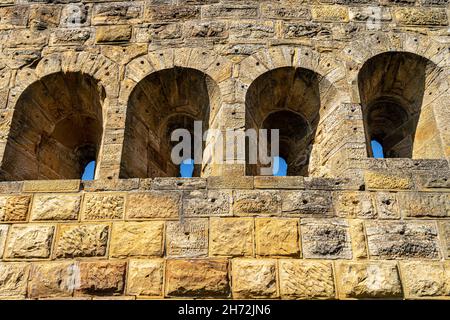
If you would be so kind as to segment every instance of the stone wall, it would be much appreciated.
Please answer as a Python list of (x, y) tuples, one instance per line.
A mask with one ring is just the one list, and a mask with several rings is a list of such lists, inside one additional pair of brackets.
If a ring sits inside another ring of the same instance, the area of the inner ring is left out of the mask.
[[(328, 0), (232, 1), (218, 0), (62, 1), (0, 0), (0, 299), (73, 298), (81, 299), (194, 298), (284, 298), (289, 299), (450, 298), (450, 166), (450, 67), (449, 4), (447, 0)], [(289, 177), (263, 177), (243, 159), (236, 164), (205, 164), (195, 170), (196, 178), (180, 179), (169, 161), (167, 130), (189, 126), (191, 120), (203, 120), (205, 128), (242, 132), (249, 128), (266, 128), (299, 118), (287, 127), (283, 154), (292, 169)], [(390, 159), (371, 159), (370, 140), (375, 138), (383, 142)], [(95, 181), (79, 181), (83, 166), (92, 159), (97, 162)], [(308, 160), (297, 168), (293, 163), (304, 155)], [(296, 132), (296, 123), (305, 127)]]

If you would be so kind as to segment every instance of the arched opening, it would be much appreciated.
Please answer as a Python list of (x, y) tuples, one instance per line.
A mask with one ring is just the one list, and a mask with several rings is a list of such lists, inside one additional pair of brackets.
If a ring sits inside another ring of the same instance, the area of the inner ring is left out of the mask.
[(16, 104), (1, 169), (1, 175), (4, 180), (68, 179), (80, 179), (87, 164), (96, 160), (100, 148), (103, 129), (102, 106), (105, 95), (104, 89), (95, 79), (88, 75), (76, 72), (72, 73), (64, 73), (60, 72), (46, 76), (32, 84), (22, 93)]
[(81, 179), (85, 181), (88, 180), (94, 180), (95, 172), (95, 160), (91, 161), (85, 166)]
[[(246, 98), (246, 129), (279, 129), (279, 154), (269, 155), (273, 158), (278, 156), (286, 160), (287, 174), (291, 176), (296, 175), (309, 176), (310, 157), (319, 120), (320, 98), (319, 84), (321, 77), (313, 71), (302, 68), (285, 67), (270, 71), (257, 78), (250, 86)], [(249, 143), (247, 143), (247, 151), (246, 175), (261, 175), (261, 169), (266, 165), (259, 163), (250, 163), (250, 156)], [(268, 144), (270, 143), (270, 132)]]
[[(184, 159), (195, 158), (196, 147), (201, 147), (200, 155), (206, 144), (199, 135), (203, 133), (209, 128), (220, 105), (220, 96), (218, 87), (210, 77), (198, 70), (187, 68), (176, 67), (159, 71), (149, 75), (137, 84), (130, 96), (128, 105), (125, 134), (120, 174), (121, 178), (176, 177), (180, 175), (180, 163), (174, 163), (171, 156), (173, 147), (181, 141), (171, 141), (172, 133), (177, 129), (186, 129), (190, 134), (191, 154), (179, 155)], [(207, 167), (201, 163), (195, 163), (193, 172), (193, 176), (203, 176)], [(195, 128), (194, 121), (200, 121)]]
[(371, 143), (371, 148), (372, 154), (374, 158), (384, 158), (384, 154), (383, 147), (377, 140), (372, 140)]
[(443, 150), (440, 136), (433, 109), (432, 104), (424, 105), (424, 94), (426, 87), (431, 83), (438, 73), (435, 65), (430, 61), (415, 54), (402, 52), (390, 52), (380, 54), (368, 60), (363, 66), (359, 74), (358, 81), (365, 126), (368, 155), (375, 157), (371, 144), (374, 139), (382, 146), (384, 158), (439, 158), (443, 156)]

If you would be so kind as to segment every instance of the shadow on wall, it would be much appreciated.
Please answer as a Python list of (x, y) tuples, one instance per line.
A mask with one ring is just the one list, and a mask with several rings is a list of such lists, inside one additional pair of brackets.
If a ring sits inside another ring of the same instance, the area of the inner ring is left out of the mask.
[(436, 66), (430, 61), (412, 53), (396, 52), (391, 52), (378, 55), (368, 60), (363, 66), (359, 74), (358, 81), (363, 112), (368, 150), (369, 155), (375, 157), (374, 149), (369, 147), (374, 140), (381, 144), (385, 158), (440, 158), (444, 156), (438, 129), (433, 112), (432, 104), (423, 105), (425, 88), (436, 71)]
[(104, 89), (90, 76), (80, 73), (56, 73), (44, 77), (29, 86), (20, 96), (16, 104), (1, 169), (1, 180), (75, 179), (80, 179), (87, 164), (96, 160), (101, 143), (103, 127), (102, 106), (105, 95)]

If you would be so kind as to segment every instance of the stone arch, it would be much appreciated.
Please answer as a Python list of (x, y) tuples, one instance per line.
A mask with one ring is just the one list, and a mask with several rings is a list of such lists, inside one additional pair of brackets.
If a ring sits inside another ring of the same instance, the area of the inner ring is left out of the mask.
[[(21, 69), (17, 72), (14, 85), (9, 92), (7, 108), (9, 112), (7, 133), (3, 134), (6, 140), (3, 147), (2, 168), (2, 180), (57, 179), (80, 178), (83, 163), (89, 159), (95, 158), (97, 165), (101, 160), (101, 152), (107, 109), (110, 103), (118, 97), (118, 65), (101, 55), (95, 53), (67, 51), (43, 56), (35, 66)], [(65, 149), (65, 154), (48, 154), (44, 157), (45, 152), (51, 149), (51, 145), (56, 148)], [(42, 124), (32, 118), (33, 116), (42, 120)], [(54, 106), (59, 99), (60, 106)], [(74, 131), (83, 134), (73, 135)], [(19, 167), (22, 160), (22, 169)]]
[[(288, 175), (301, 175), (306, 176), (312, 174), (320, 165), (320, 161), (309, 161), (313, 159), (321, 159), (320, 155), (322, 147), (319, 142), (325, 140), (321, 135), (323, 122), (321, 120), (329, 110), (340, 103), (338, 90), (323, 77), (310, 69), (290, 66), (277, 68), (264, 73), (254, 80), (247, 91), (245, 108), (246, 129), (280, 129), (280, 155), (286, 160), (288, 167)], [(251, 158), (249, 147), (247, 143), (246, 157), (247, 161), (246, 170), (246, 175), (259, 175), (262, 166), (259, 162), (255, 164), (249, 162)]]
[(442, 134), (448, 122), (448, 116), (443, 113), (444, 117), (439, 123), (437, 115), (444, 109), (440, 102), (449, 103), (439, 97), (448, 95), (448, 72), (444, 69), (425, 57), (409, 52), (391, 51), (378, 54), (365, 61), (358, 74), (358, 91), (363, 113), (368, 154), (373, 154), (369, 143), (374, 139), (381, 143), (386, 157), (393, 158), (403, 158), (428, 159), (445, 158), (446, 154), (445, 141)]
[[(136, 178), (177, 176), (179, 172), (179, 167), (171, 162), (171, 151), (174, 144), (170, 140), (171, 132), (176, 129), (187, 129), (194, 140), (194, 121), (202, 121), (201, 128), (204, 133), (209, 128), (214, 120), (212, 113), (219, 109), (221, 101), (220, 90), (216, 82), (209, 76), (203, 72), (196, 69), (176, 66), (151, 73), (145, 77), (135, 86), (129, 97), (126, 119), (124, 143), (122, 154), (120, 177), (125, 178)], [(197, 165), (193, 173), (197, 176), (204, 175), (207, 166)]]

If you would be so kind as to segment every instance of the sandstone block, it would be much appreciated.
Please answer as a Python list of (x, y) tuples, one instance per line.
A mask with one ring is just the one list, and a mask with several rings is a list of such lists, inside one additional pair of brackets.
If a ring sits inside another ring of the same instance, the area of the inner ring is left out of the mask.
[(146, 296), (162, 296), (163, 292), (163, 282), (164, 264), (164, 260), (156, 259), (151, 260), (132, 260), (129, 262), (127, 282), (127, 295)]
[(400, 214), (399, 205), (398, 199), (396, 193), (386, 192), (377, 192), (374, 199), (377, 210), (378, 216), (381, 219), (396, 219), (400, 218)]
[(207, 178), (207, 188), (210, 189), (253, 189), (253, 177), (245, 176), (212, 176)]
[(127, 218), (130, 219), (164, 218), (178, 218), (180, 214), (181, 194), (178, 192), (162, 191), (164, 192), (156, 191), (145, 193), (129, 193), (127, 201)]
[[(450, 221), (446, 221), (441, 223), (441, 229), (440, 227), (441, 233), (441, 238), (443, 242), (443, 245), (445, 249), (446, 255), (445, 253), (446, 258), (450, 258)], [(1, 248), (1, 244), (0, 246)], [(1, 249), (0, 251), (1, 253)]]
[(78, 192), (80, 188), (80, 180), (28, 180), (23, 182), (23, 192), (53, 192), (51, 193), (60, 192)]
[(254, 222), (252, 218), (210, 218), (210, 255), (217, 256), (253, 256), (253, 236)]
[(166, 265), (166, 295), (179, 297), (183, 296), (198, 297), (219, 296), (226, 297), (229, 295), (228, 262), (225, 260), (167, 260)]
[(298, 176), (287, 176), (283, 177), (273, 176), (254, 176), (254, 187), (257, 189), (304, 189), (304, 177)]
[(185, 193), (183, 199), (183, 215), (187, 217), (217, 216), (222, 216), (231, 215), (230, 208), (231, 210), (231, 193), (227, 191), (218, 191), (214, 190), (210, 191), (202, 190), (198, 190)]
[(276, 270), (276, 260), (254, 259), (234, 259), (232, 262), (232, 276), (233, 298), (243, 299), (254, 298), (273, 298), (278, 296)]
[(29, 275), (30, 265), (26, 263), (0, 263), (0, 297), (20, 298), (24, 298), (26, 294), (27, 290), (27, 283)]
[(450, 296), (450, 265), (439, 262), (427, 262), (422, 261), (418, 262), (409, 262), (401, 263), (400, 265), (406, 297), (411, 298), (435, 298), (445, 296)]
[(92, 22), (94, 25), (99, 24), (115, 24), (127, 22), (134, 23), (139, 22), (139, 18), (142, 12), (141, 4), (123, 2), (112, 3), (102, 4), (95, 5), (92, 16)]
[(370, 171), (366, 172), (364, 177), (367, 189), (385, 189), (389, 190), (402, 189), (412, 189), (413, 183), (410, 175), (408, 174), (393, 173), (387, 172)]
[(291, 215), (292, 214), (303, 216), (314, 215), (332, 215), (332, 200), (330, 192), (320, 191), (285, 191), (281, 193), (282, 199), (282, 213)]
[(439, 248), (437, 236), (437, 231), (434, 223), (426, 222), (376, 222), (368, 221), (366, 224), (366, 231), (367, 235), (369, 252), (371, 256), (375, 258), (396, 259), (414, 258), (427, 259), (435, 259), (439, 258)]
[(29, 292), (28, 294), (30, 298), (50, 298), (71, 296), (76, 286), (79, 275), (79, 268), (77, 264), (73, 262), (50, 262), (48, 263), (43, 263), (35, 264), (31, 267), (29, 286)]
[(424, 25), (435, 26), (443, 26), (448, 25), (448, 18), (445, 10), (440, 8), (396, 8), (394, 11), (394, 16), (397, 22), (402, 25), (419, 25), (426, 26)]
[(362, 263), (344, 262), (337, 265), (338, 284), (340, 288), (340, 298), (394, 298), (402, 296), (402, 289), (396, 264), (387, 262), (379, 263), (375, 263), (371, 262), (367, 263)]
[(340, 6), (324, 5), (319, 6), (313, 6), (311, 10), (312, 10), (312, 16), (313, 20), (317, 21), (326, 22), (349, 22), (349, 15), (347, 7)]
[(97, 194), (86, 194), (84, 198), (83, 207), (83, 218), (87, 220), (95, 220), (118, 219), (122, 219), (124, 212), (124, 195), (101, 193)]
[(335, 297), (335, 291), (332, 265), (328, 262), (317, 262), (292, 259), (281, 259), (279, 262), (280, 286), (280, 293), (282, 298), (293, 299), (331, 299)]
[(149, 5), (151, 6), (146, 6), (144, 14), (145, 20), (150, 22), (165, 21), (178, 21), (188, 19), (192, 19), (196, 18), (200, 16), (200, 8), (196, 6), (186, 6), (182, 5), (178, 6), (168, 5)]
[(61, 195), (55, 194), (41, 195), (39, 194), (34, 196), (33, 203), (31, 211), (31, 220), (76, 220), (80, 209), (81, 200), (81, 196), (76, 194), (70, 195)]
[(348, 223), (343, 220), (313, 219), (302, 219), (300, 224), (301, 226), (301, 232), (303, 252), (303, 257), (308, 258), (337, 259), (351, 259), (352, 257), (351, 241), (348, 230)]
[(280, 213), (281, 209), (281, 198), (278, 192), (264, 191), (235, 191), (233, 197), (233, 213), (237, 215), (248, 215), (257, 214), (255, 215), (263, 214), (276, 215)]
[(376, 217), (376, 213), (375, 208), (373, 204), (372, 198), (370, 193), (366, 192), (338, 192), (333, 196), (336, 215), (340, 217), (351, 218), (372, 218)]
[(184, 219), (179, 221), (167, 221), (166, 238), (166, 251), (168, 256), (175, 257), (193, 257), (208, 256), (208, 219)]
[(115, 223), (113, 227), (110, 246), (110, 256), (116, 258), (136, 257), (159, 256), (163, 255), (163, 243), (164, 221), (153, 221), (151, 222), (125, 222)]
[(202, 17), (205, 18), (235, 18), (233, 19), (240, 18), (256, 18), (258, 15), (258, 7), (253, 5), (246, 5), (224, 4), (217, 4), (219, 5), (202, 6)]
[(105, 256), (106, 252), (109, 230), (109, 226), (103, 224), (97, 225), (85, 224), (81, 225), (77, 224), (72, 224), (70, 225), (64, 225), (60, 226), (58, 232), (56, 240), (55, 255), (58, 258), (93, 257)]
[(123, 293), (125, 283), (126, 263), (124, 262), (100, 261), (102, 262), (80, 262), (80, 271), (79, 286), (76, 293), (92, 295), (115, 295)]
[(50, 254), (52, 241), (54, 233), (54, 226), (44, 225), (12, 225), (7, 242), (4, 257), (10, 259), (20, 259), (49, 258)]
[(26, 195), (27, 196), (6, 196), (0, 197), (0, 221), (13, 222), (26, 221), (30, 200), (30, 196)]
[(350, 230), (349, 228), (352, 242), (352, 249), (354, 258), (359, 259), (364, 259), (368, 257), (368, 252), (366, 244), (366, 238), (364, 226), (363, 222), (358, 220), (349, 220)]
[(413, 192), (404, 192), (398, 194), (398, 198), (402, 212), (406, 217), (450, 217), (450, 194), (444, 193)]
[(132, 29), (130, 25), (117, 25), (115, 26), (101, 26), (97, 27), (96, 31), (96, 35), (95, 37), (96, 43), (100, 43), (121, 42), (126, 42), (131, 39)]
[(264, 256), (298, 256), (300, 251), (299, 244), (299, 231), (298, 220), (296, 219), (257, 218), (255, 221), (256, 235), (256, 254)]

